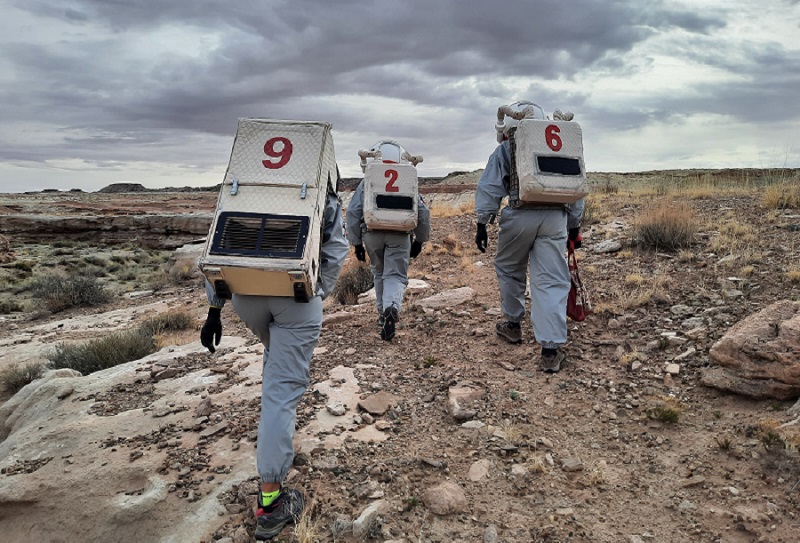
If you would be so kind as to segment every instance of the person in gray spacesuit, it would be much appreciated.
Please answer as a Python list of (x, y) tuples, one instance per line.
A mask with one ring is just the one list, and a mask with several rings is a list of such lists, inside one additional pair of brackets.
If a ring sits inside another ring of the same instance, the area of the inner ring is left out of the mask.
[[(277, 536), (288, 523), (297, 521), (304, 507), (303, 494), (296, 489), (289, 489), (281, 486), (294, 460), (293, 438), (295, 429), (296, 408), (309, 383), (309, 364), (320, 335), (323, 313), (322, 302), (333, 290), (349, 250), (343, 227), (342, 208), (338, 196), (329, 188), (324, 212), (319, 281), (316, 294), (306, 303), (298, 302), (292, 297), (274, 296), (232, 295), (231, 301), (235, 312), (264, 345), (260, 416), (257, 437), (257, 468), (261, 483), (257, 511), (256, 540), (267, 540)], [(226, 301), (216, 295), (210, 283), (205, 282), (209, 307), (208, 315), (201, 331), (201, 342), (212, 354), (222, 335), (221, 311)]]
[[(396, 326), (401, 310), (404, 293), (408, 283), (408, 274), (409, 260), (417, 257), (430, 236), (430, 215), (429, 210), (422, 197), (418, 195), (417, 216), (417, 226), (410, 232), (382, 230), (368, 230), (364, 220), (364, 179), (359, 184), (347, 208), (347, 233), (350, 244), (354, 246), (356, 256), (358, 260), (364, 262), (368, 253), (374, 281), (381, 339), (389, 341), (395, 337)], [(388, 140), (384, 140), (372, 146), (371, 150), (380, 152), (381, 160), (385, 163), (395, 163), (408, 162), (404, 156), (409, 156), (398, 143)], [(362, 161), (362, 169), (366, 169), (366, 165)]]
[[(493, 223), (504, 197), (509, 197), (508, 205), (500, 212), (497, 251), (494, 264), (501, 295), (501, 308), (507, 321), (496, 323), (496, 334), (513, 345), (523, 342), (520, 323), (524, 316), (527, 270), (530, 265), (531, 319), (536, 340), (541, 346), (541, 370), (553, 373), (560, 371), (567, 358), (563, 348), (567, 338), (566, 303), (571, 284), (568, 264), (563, 254), (569, 240), (580, 247), (580, 229), (584, 206), (583, 198), (572, 204), (559, 204), (522, 202), (511, 188), (510, 178), (512, 166), (508, 132), (520, 123), (509, 118), (504, 130), (498, 135), (499, 144), (489, 158), (476, 190), (475, 209), (477, 216), (476, 246), (481, 252), (485, 252), (488, 243), (487, 224)], [(545, 119), (542, 108), (530, 102), (516, 102), (509, 107), (516, 112), (531, 106), (534, 118)]]

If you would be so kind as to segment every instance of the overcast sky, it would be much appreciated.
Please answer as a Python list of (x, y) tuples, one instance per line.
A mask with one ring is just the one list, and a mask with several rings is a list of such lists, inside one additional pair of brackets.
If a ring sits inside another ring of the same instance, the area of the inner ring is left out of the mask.
[(337, 163), (346, 178), (360, 175), (357, 152), (383, 137), (394, 138), (412, 153), (424, 155), (419, 174), (433, 176), (481, 168), (496, 145), (494, 127), (497, 106), (522, 99), (535, 101), (550, 115), (555, 108), (572, 111), (583, 128), (586, 166), (589, 171), (633, 171), (681, 168), (800, 167), (800, 0), (624, 0), (492, 0), (249, 0), (0, 0), (0, 192), (79, 188), (90, 192), (116, 182), (135, 182), (149, 187), (214, 185), (222, 181), (240, 116), (332, 122)]

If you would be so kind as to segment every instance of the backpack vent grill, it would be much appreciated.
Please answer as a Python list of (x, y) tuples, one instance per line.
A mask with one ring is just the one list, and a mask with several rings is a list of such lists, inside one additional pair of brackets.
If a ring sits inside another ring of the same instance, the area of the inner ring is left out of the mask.
[(209, 253), (213, 255), (246, 256), (272, 258), (302, 258), (305, 245), (308, 236), (309, 218), (304, 216), (292, 216), (235, 212), (221, 212), (218, 218), (212, 246)]

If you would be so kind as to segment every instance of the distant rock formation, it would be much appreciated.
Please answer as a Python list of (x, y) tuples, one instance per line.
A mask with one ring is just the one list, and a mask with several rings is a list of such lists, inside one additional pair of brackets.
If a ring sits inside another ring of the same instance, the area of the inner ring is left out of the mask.
[(146, 192), (147, 190), (143, 185), (136, 183), (114, 183), (103, 188), (97, 191), (103, 193), (119, 193), (142, 192)]

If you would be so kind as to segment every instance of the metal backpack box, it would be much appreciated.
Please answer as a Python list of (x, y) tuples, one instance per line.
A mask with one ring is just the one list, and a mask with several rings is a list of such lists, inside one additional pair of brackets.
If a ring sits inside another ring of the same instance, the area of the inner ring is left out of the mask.
[(232, 294), (294, 297), (298, 301), (306, 301), (315, 294), (318, 277), (323, 215), (328, 191), (334, 189), (338, 177), (330, 124), (323, 122), (291, 121), (247, 118), (239, 121), (228, 167), (220, 191), (214, 216), (199, 267), (220, 298), (228, 298)]
[(405, 232), (411, 231), (417, 226), (418, 210), (418, 179), (416, 167), (409, 163), (383, 163), (375, 161), (367, 165), (364, 176), (364, 222), (368, 230), (396, 231)]
[(511, 134), (511, 162), (516, 171), (516, 176), (512, 173), (512, 183), (516, 177), (518, 185), (519, 202), (567, 204), (573, 203), (588, 194), (588, 185), (585, 170), (581, 127), (576, 122), (570, 121), (523, 118)]

